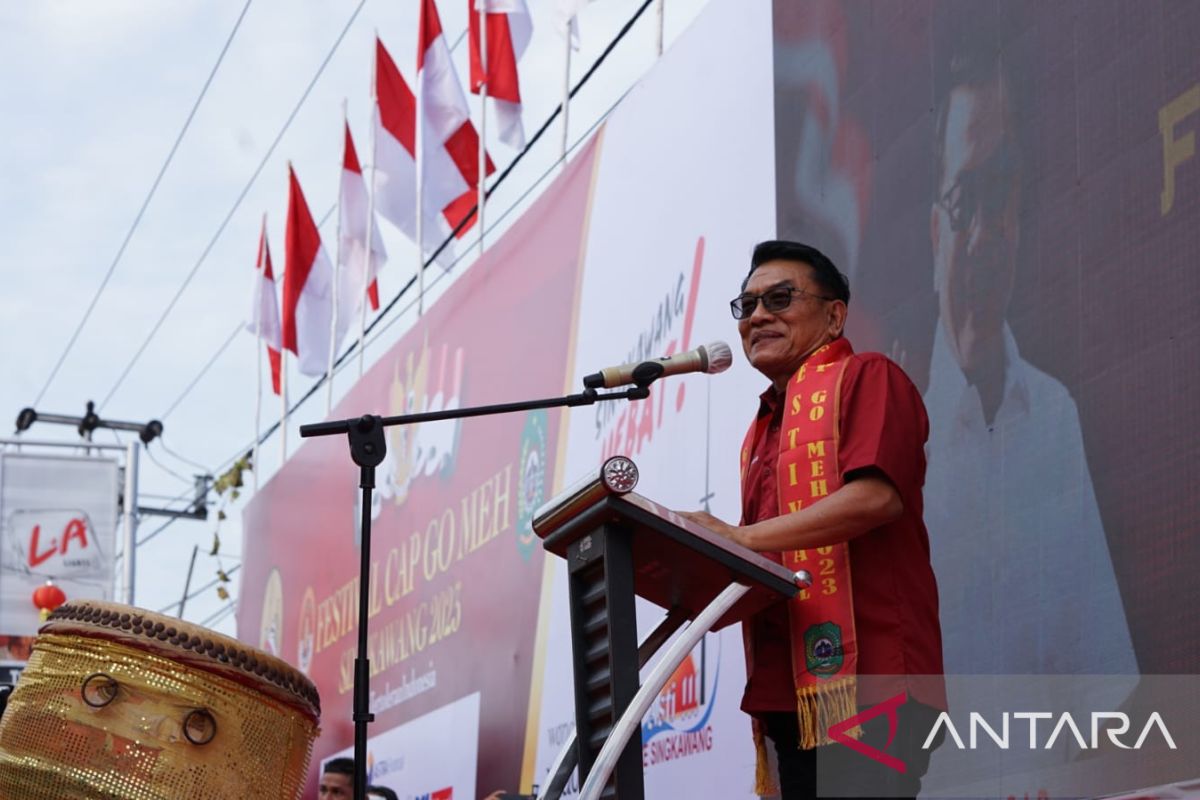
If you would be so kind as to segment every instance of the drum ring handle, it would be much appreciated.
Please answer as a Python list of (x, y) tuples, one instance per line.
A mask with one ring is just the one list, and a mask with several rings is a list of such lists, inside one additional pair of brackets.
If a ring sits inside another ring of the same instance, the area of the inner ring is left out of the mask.
[(83, 701), (92, 708), (102, 708), (112, 702), (117, 696), (119, 685), (117, 681), (109, 675), (101, 672), (97, 672), (89, 675), (84, 679), (81, 694)]
[[(182, 727), (185, 738), (194, 745), (205, 745), (212, 741), (215, 736), (217, 728), (216, 722), (211, 713), (205, 709), (194, 709), (185, 716)], [(192, 730), (193, 725), (197, 725), (197, 731)]]

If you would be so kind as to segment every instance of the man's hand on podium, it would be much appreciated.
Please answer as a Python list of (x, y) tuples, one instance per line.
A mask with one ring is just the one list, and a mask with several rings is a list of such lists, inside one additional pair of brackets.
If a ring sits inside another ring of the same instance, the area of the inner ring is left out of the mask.
[(738, 544), (745, 546), (741, 536), (742, 529), (737, 526), (730, 525), (706, 511), (677, 511), (679, 515)]

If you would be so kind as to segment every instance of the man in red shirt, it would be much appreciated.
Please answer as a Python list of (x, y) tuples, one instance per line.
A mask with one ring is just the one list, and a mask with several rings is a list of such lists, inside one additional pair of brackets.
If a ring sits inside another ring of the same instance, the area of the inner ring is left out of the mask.
[[(748, 680), (741, 707), (754, 718), (757, 739), (765, 733), (775, 744), (783, 799), (816, 796), (819, 753), (822, 792), (916, 796), (931, 753), (921, 747), (945, 698), (941, 680), (916, 677), (942, 675), (942, 656), (937, 591), (921, 512), (928, 422), (920, 394), (898, 365), (878, 353), (855, 354), (843, 334), (849, 299), (848, 280), (820, 250), (795, 242), (769, 241), (757, 245), (741, 293), (731, 304), (748, 361), (770, 381), (742, 450), (742, 524), (733, 527), (704, 512), (688, 512), (689, 518), (794, 570), (806, 569), (814, 582), (794, 600), (763, 611), (744, 625)], [(864, 723), (862, 741), (905, 762), (903, 773), (830, 740), (828, 726), (902, 693), (895, 741), (891, 741), (887, 713)], [(762, 756), (760, 749), (760, 790), (765, 789)]]

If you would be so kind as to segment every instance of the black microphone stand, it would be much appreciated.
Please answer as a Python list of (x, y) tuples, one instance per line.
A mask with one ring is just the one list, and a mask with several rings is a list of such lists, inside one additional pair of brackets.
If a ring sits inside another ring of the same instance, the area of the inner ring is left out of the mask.
[(375, 469), (386, 457), (385, 428), (427, 422), (502, 414), (530, 410), (590, 405), (600, 401), (646, 399), (649, 395), (649, 385), (664, 373), (662, 367), (655, 362), (646, 362), (635, 371), (636, 385), (623, 390), (600, 394), (593, 388), (587, 388), (582, 393), (553, 398), (386, 417), (371, 415), (300, 426), (300, 435), (304, 438), (343, 434), (348, 434), (351, 458), (360, 469), (360, 486), (362, 490), (360, 571), (357, 648), (353, 682), (353, 719), (355, 727), (354, 758), (355, 763), (354, 800), (366, 800), (367, 725), (375, 719), (369, 708), (369, 661), (367, 656), (371, 535), (371, 503), (375, 482)]

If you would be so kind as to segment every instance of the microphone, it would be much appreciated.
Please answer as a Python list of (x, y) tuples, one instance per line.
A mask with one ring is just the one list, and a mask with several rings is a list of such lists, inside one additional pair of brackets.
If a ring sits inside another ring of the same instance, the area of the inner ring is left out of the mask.
[(631, 384), (647, 386), (660, 378), (671, 375), (699, 372), (714, 374), (725, 371), (732, 365), (732, 351), (727, 343), (716, 341), (686, 352), (663, 358), (611, 367), (584, 377), (583, 381), (585, 388), (614, 388)]

